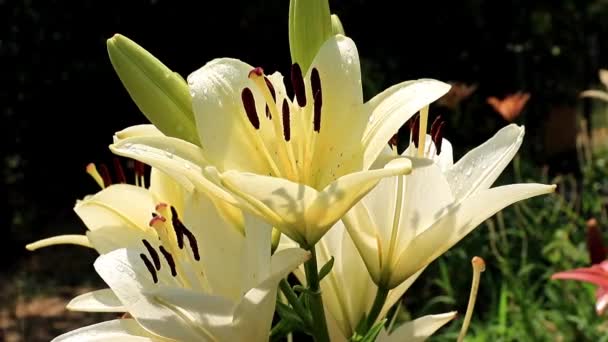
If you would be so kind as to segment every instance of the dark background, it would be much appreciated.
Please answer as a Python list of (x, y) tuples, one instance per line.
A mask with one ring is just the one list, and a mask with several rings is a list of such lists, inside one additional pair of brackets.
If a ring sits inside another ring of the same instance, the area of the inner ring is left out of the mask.
[[(0, 0), (1, 116), (0, 155), (2, 159), (0, 190), (0, 228), (5, 233), (0, 240), (0, 249), (11, 256), (0, 267), (9, 268), (26, 255), (24, 244), (36, 239), (64, 232), (81, 233), (86, 230), (71, 209), (76, 200), (99, 189), (85, 172), (87, 162), (111, 162), (112, 157), (107, 148), (115, 131), (145, 121), (115, 75), (107, 57), (105, 41), (117, 32), (130, 37), (184, 77), (214, 57), (236, 57), (270, 71), (277, 70), (287, 73), (290, 63), (287, 30), (288, 1), (113, 1)], [(356, 41), (361, 56), (366, 98), (397, 82), (413, 78), (428, 77), (479, 84), (478, 90), (466, 104), (469, 126), (448, 127), (447, 136), (462, 146), (470, 146), (484, 140), (505, 122), (484, 102), (487, 95), (502, 96), (522, 89), (533, 94), (525, 113), (516, 121), (527, 126), (526, 149), (538, 163), (551, 163), (552, 159), (543, 145), (546, 123), (554, 105), (582, 106), (584, 114), (589, 112), (577, 93), (597, 84), (597, 68), (608, 67), (606, 44), (608, 1), (521, 1), (499, 2), (487, 0), (401, 2), (390, 1), (330, 0), (332, 11), (340, 15), (347, 34)]]

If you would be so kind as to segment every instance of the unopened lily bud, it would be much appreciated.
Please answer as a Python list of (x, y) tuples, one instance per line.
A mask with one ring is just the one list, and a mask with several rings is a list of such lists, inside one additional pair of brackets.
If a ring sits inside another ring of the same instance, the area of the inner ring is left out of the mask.
[(340, 34), (345, 35), (344, 27), (343, 26), (339, 18), (336, 14), (332, 14), (331, 17), (332, 31), (334, 35), (336, 34)]
[(107, 49), (112, 64), (121, 81), (138, 107), (149, 120), (165, 135), (182, 139), (197, 145), (200, 145), (192, 109), (192, 102), (188, 86), (182, 77), (172, 71), (146, 50), (128, 38), (117, 34), (107, 41)]
[(291, 0), (289, 12), (289, 40), (292, 63), (298, 63), (302, 69), (302, 74), (306, 73), (322, 44), (329, 38), (334, 35), (332, 21), (329, 8), (328, 0)]

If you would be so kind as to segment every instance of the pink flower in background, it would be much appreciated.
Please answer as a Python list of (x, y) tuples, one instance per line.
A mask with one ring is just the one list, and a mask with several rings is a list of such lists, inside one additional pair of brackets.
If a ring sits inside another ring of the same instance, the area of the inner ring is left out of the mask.
[(530, 97), (530, 93), (517, 92), (517, 93), (508, 95), (503, 99), (501, 100), (496, 97), (492, 96), (487, 98), (487, 103), (493, 107), (505, 120), (509, 122), (513, 122), (521, 113), (524, 107), (528, 101)]
[(560, 279), (577, 280), (594, 284), (598, 286), (596, 293), (596, 310), (598, 314), (602, 315), (608, 306), (608, 260), (606, 260), (606, 249), (602, 242), (602, 238), (596, 219), (590, 219), (587, 223), (587, 245), (590, 255), (592, 266), (584, 268), (580, 268), (556, 273), (550, 278), (555, 279)]

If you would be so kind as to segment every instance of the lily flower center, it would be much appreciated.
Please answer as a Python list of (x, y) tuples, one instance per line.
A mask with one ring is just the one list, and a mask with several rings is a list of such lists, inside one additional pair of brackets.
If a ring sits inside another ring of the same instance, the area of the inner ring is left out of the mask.
[(202, 273), (192, 272), (185, 271), (191, 268), (187, 264), (194, 264), (201, 259), (197, 240), (194, 235), (183, 223), (179, 218), (175, 208), (164, 203), (161, 203), (156, 206), (156, 212), (152, 214), (152, 218), (149, 225), (156, 230), (159, 240), (156, 248), (148, 241), (144, 239), (142, 242), (148, 253), (148, 254), (141, 253), (140, 256), (144, 264), (152, 276), (154, 283), (158, 283), (160, 278), (158, 273), (162, 270), (161, 254), (169, 269), (172, 278), (185, 288), (204, 288), (205, 281)]
[[(293, 64), (291, 70), (291, 81), (295, 95), (293, 100), (283, 93), (277, 92), (271, 81), (264, 73), (263, 69), (258, 67), (253, 69), (249, 72), (248, 77), (255, 85), (252, 89), (245, 87), (240, 94), (245, 114), (249, 122), (258, 134), (253, 138), (253, 142), (264, 157), (269, 167), (271, 176), (285, 178), (295, 182), (303, 183), (318, 188), (313, 171), (313, 160), (316, 147), (316, 139), (321, 129), (321, 114), (323, 95), (319, 72), (316, 68), (312, 68), (309, 83), (310, 94), (312, 94), (312, 102), (307, 97), (307, 87), (299, 64)], [(257, 112), (259, 108), (254, 93), (262, 96), (265, 111), (264, 116)], [(274, 136), (274, 139), (263, 139), (262, 136)]]
[(427, 135), (428, 111), (429, 109), (427, 105), (421, 110), (419, 115), (417, 115), (410, 120), (410, 134), (411, 142), (413, 142), (415, 151), (414, 154), (420, 158), (427, 158), (431, 159), (436, 156), (440, 155), (441, 151), (446, 122), (438, 115), (431, 125), (430, 132), (430, 137), (433, 144), (426, 144)]

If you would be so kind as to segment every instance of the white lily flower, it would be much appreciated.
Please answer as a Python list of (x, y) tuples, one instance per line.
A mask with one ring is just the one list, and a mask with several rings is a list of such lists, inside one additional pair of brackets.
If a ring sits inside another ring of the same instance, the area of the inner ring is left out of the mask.
[(215, 208), (212, 202), (204, 195), (195, 193), (186, 197), (183, 222), (175, 208), (162, 204), (157, 206), (157, 211), (150, 223), (157, 234), (157, 239), (147, 240), (145, 234), (140, 234), (139, 243), (101, 255), (95, 263), (95, 269), (111, 288), (79, 296), (68, 304), (69, 310), (127, 312), (135, 319), (128, 322), (111, 321), (83, 328), (58, 337), (56, 341), (108, 339), (122, 337), (126, 340), (144, 338), (153, 341), (175, 340), (182, 341), (223, 341), (240, 340), (263, 341), (268, 340), (276, 299), (278, 282), (309, 257), (309, 253), (299, 248), (284, 250), (270, 257), (271, 229), (269, 225), (250, 215), (246, 215), (245, 234), (234, 228)]
[[(354, 333), (357, 326), (371, 308), (377, 291), (377, 286), (374, 282), (365, 268), (365, 264), (340, 220), (328, 232), (316, 245), (318, 261), (320, 266), (325, 265), (333, 256), (334, 260), (332, 271), (323, 278), (321, 285), (331, 341), (336, 342), (347, 342)], [(378, 342), (397, 341), (422, 341), (455, 317), (456, 312), (425, 316), (398, 326), (390, 335), (383, 329), (377, 339)], [(397, 287), (389, 291), (387, 298), (379, 315), (379, 319), (384, 318), (389, 310), (404, 294), (424, 270), (420, 270)], [(296, 243), (283, 236), (279, 249), (291, 247)], [(302, 267), (294, 273), (302, 283), (306, 282)]]
[[(452, 164), (451, 145), (438, 134), (441, 142), (438, 146), (423, 132), (427, 129), (421, 129), (417, 150), (413, 144), (402, 156), (410, 156), (414, 169), (411, 175), (386, 178), (344, 217), (344, 223), (375, 283), (387, 289), (394, 288), (423, 268), (454, 245), (486, 219), (510, 204), (532, 197), (553, 192), (555, 185), (531, 184), (514, 184), (489, 188), (517, 152), (523, 140), (524, 128), (513, 124), (500, 130), (494, 137), (468, 153), (456, 163)], [(437, 141), (438, 136), (436, 131), (430, 136)]]
[[(195, 188), (234, 204), (236, 198), (242, 207), (262, 217), (301, 245), (312, 245), (383, 177), (405, 174), (411, 170), (409, 160), (395, 161), (377, 169), (370, 168), (391, 136), (415, 113), (447, 92), (450, 85), (435, 80), (425, 79), (401, 83), (390, 88), (367, 102), (363, 102), (358, 52), (353, 40), (337, 34), (323, 43), (305, 76), (297, 64), (293, 65), (291, 79), (295, 94), (293, 101), (287, 96), (282, 77), (278, 72), (266, 77), (262, 70), (235, 59), (216, 59), (190, 75), (188, 81), (193, 99), (194, 113), (202, 148), (174, 137), (144, 136), (121, 139), (110, 147), (114, 153), (143, 161), (166, 172), (187, 188)], [(224, 187), (236, 197), (219, 188)]]

